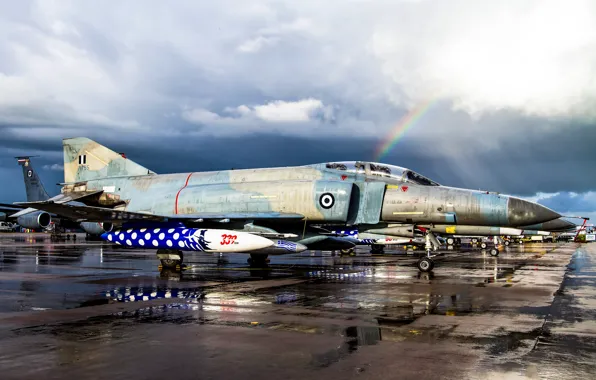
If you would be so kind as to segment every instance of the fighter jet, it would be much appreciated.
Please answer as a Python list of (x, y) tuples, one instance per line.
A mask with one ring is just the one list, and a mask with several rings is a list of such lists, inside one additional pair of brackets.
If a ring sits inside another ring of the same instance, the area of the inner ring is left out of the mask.
[[(48, 229), (53, 220), (56, 229), (52, 232), (59, 232), (68, 229), (80, 228), (90, 235), (99, 236), (104, 233), (112, 230), (112, 223), (108, 222), (74, 222), (66, 218), (61, 218), (56, 215), (30, 208), (24, 209), (13, 210), (8, 218), (12, 219), (16, 219), (17, 224), (25, 228), (34, 229)], [(18, 163), (22, 168), (23, 175), (27, 199), (27, 202), (35, 202), (48, 200), (50, 198), (38, 174), (34, 169), (31, 160), (32, 156), (20, 156), (16, 158)], [(15, 207), (12, 205), (5, 205), (10, 206)]]
[[(403, 236), (402, 232), (423, 224), (445, 224), (513, 227), (546, 222), (561, 217), (558, 213), (536, 203), (491, 192), (445, 187), (409, 169), (377, 163), (351, 161), (288, 167), (165, 174), (158, 174), (87, 138), (81, 137), (63, 139), (65, 180), (60, 195), (47, 201), (18, 203), (22, 206), (33, 207), (79, 221), (111, 222), (122, 224), (123, 231), (132, 231), (131, 222), (141, 229), (143, 223), (177, 223), (189, 228), (220, 228), (224, 224), (228, 230), (240, 231), (275, 239), (289, 238), (311, 249), (328, 244), (347, 244), (346, 240), (329, 230), (328, 225), (358, 226), (359, 231), (392, 236)], [(419, 269), (431, 270), (434, 264), (429, 250)], [(437, 241), (431, 230), (425, 230), (426, 241)], [(158, 258), (162, 254), (175, 255), (179, 250), (174, 246), (168, 252), (158, 251)], [(253, 260), (263, 260), (267, 255), (251, 254)], [(72, 205), (73, 200), (84, 205)]]

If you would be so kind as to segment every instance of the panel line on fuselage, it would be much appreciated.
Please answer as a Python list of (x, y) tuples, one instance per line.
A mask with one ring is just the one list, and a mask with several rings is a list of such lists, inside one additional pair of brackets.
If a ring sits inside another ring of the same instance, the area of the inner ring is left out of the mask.
[(179, 189), (176, 195), (175, 200), (175, 214), (178, 214), (178, 199), (180, 194), (183, 189), (187, 187), (190, 179), (193, 174), (192, 172), (190, 173), (189, 173), (186, 179), (184, 186)]

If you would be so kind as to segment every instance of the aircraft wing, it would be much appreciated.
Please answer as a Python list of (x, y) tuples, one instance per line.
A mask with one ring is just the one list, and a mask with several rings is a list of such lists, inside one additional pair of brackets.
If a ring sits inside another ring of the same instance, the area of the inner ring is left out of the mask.
[(10, 215), (18, 212), (22, 209), (15, 206), (12, 208), (5, 207), (5, 205), (1, 204), (0, 204), (0, 213), (5, 213), (6, 215)]
[(5, 213), (8, 217), (12, 217), (12, 215), (16, 213), (20, 213), (23, 211), (23, 207), (12, 204), (0, 203), (0, 213)]
[[(84, 192), (72, 192), (67, 195), (59, 194), (51, 198), (46, 201), (41, 202), (54, 202), (59, 204), (64, 203), (70, 202), (76, 200), (81, 200), (85, 198), (103, 193), (103, 190), (96, 190), (98, 191)], [(35, 203), (34, 201), (30, 203)]]
[(39, 202), (25, 202), (15, 204), (24, 207), (30, 207), (63, 216), (76, 221), (139, 221), (143, 220), (148, 221), (162, 221), (183, 220), (199, 222), (204, 221), (241, 220), (286, 219), (302, 220), (304, 216), (300, 214), (289, 214), (274, 212), (254, 212), (244, 213), (240, 212), (228, 213), (208, 213), (186, 214), (169, 214), (161, 215), (138, 212), (132, 212), (99, 207), (58, 203), (51, 201), (43, 201)]

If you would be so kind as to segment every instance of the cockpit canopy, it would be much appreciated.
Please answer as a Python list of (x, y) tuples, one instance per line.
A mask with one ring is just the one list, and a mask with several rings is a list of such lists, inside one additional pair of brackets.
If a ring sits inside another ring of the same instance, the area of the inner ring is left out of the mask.
[(426, 186), (439, 186), (441, 185), (409, 169), (397, 166), (374, 162), (352, 161), (346, 161), (342, 162), (324, 163), (326, 169), (339, 170), (351, 173), (364, 175), (374, 177), (390, 178), (402, 182), (410, 182)]

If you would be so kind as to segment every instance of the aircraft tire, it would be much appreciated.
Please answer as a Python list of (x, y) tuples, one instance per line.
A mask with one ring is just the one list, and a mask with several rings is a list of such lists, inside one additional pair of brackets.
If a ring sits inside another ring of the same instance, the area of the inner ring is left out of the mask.
[(493, 247), (490, 251), (490, 255), (494, 257), (496, 257), (500, 254), (499, 253), (498, 249), (494, 248)]
[(454, 245), (455, 241), (455, 239), (451, 237), (447, 238), (447, 244), (451, 246)]
[(421, 272), (431, 272), (434, 267), (434, 263), (432, 259), (427, 258), (423, 258), (419, 260), (417, 264), (418, 268)]
[(482, 249), (486, 249), (487, 248), (487, 244), (484, 242), (482, 242), (480, 246), (481, 246)]
[(342, 255), (354, 255), (354, 248), (350, 248), (346, 249), (342, 249), (341, 252)]
[(182, 260), (166, 259), (165, 259), (160, 260), (160, 261), (162, 268), (167, 269), (175, 269), (182, 264)]
[(260, 254), (251, 254), (249, 259), (247, 259), (247, 262), (252, 265), (265, 265), (270, 261), (268, 257), (268, 255)]
[(508, 241), (505, 241), (505, 245), (508, 246), (510, 245), (510, 241), (506, 240)]

